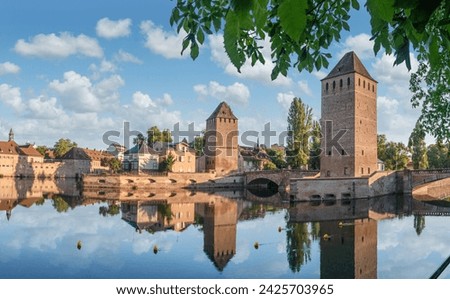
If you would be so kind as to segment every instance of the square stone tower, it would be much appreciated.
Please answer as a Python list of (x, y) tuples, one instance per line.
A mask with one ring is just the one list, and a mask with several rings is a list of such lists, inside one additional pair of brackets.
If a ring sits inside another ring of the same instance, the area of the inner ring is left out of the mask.
[(372, 78), (354, 51), (346, 53), (343, 57), (327, 76), (322, 81), (321, 119), (322, 131), (322, 149), (320, 171), (321, 177), (356, 177), (367, 176), (377, 170), (377, 81)]
[(205, 164), (206, 171), (215, 171), (217, 174), (222, 175), (238, 170), (238, 120), (232, 111), (230, 107), (226, 102), (222, 102), (218, 106), (206, 121), (205, 144), (204, 152), (206, 157)]

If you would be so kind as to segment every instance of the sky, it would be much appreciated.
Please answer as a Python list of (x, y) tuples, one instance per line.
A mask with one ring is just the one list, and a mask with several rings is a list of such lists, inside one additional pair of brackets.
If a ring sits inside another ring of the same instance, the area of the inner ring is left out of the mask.
[[(7, 140), (10, 127), (14, 130), (16, 142), (52, 146), (59, 138), (69, 138), (82, 147), (104, 149), (108, 147), (102, 137), (117, 133), (108, 140), (126, 144), (125, 123), (129, 123), (129, 130), (144, 132), (153, 125), (172, 130), (177, 122), (181, 130), (186, 130), (192, 122), (196, 130), (204, 129), (206, 119), (220, 102), (226, 101), (238, 118), (240, 133), (251, 130), (261, 133), (267, 123), (277, 134), (269, 140), (260, 140), (266, 144), (283, 143), (278, 138), (287, 127), (287, 111), (293, 98), (298, 97), (311, 107), (316, 119), (320, 119), (320, 82), (346, 52), (355, 51), (374, 79), (378, 80), (378, 133), (387, 135), (388, 140), (406, 142), (421, 111), (411, 108), (409, 86), (409, 74), (404, 64), (393, 68), (394, 57), (381, 53), (374, 55), (370, 38), (369, 16), (362, 4), (359, 12), (353, 11), (350, 21), (351, 32), (343, 32), (341, 43), (333, 45), (328, 51), (333, 55), (329, 68), (311, 73), (291, 70), (286, 77), (280, 76), (275, 82), (270, 79), (271, 68), (270, 50), (265, 46), (266, 64), (244, 65), (240, 74), (233, 67), (223, 49), (223, 34), (208, 36), (201, 48), (199, 58), (192, 62), (188, 52), (181, 56), (181, 44), (184, 36), (171, 27), (168, 20), (175, 1), (165, 0), (106, 0), (84, 1), (50, 0), (1, 0), (0, 5), (0, 140)], [(413, 72), (417, 65), (417, 59), (412, 55)]]

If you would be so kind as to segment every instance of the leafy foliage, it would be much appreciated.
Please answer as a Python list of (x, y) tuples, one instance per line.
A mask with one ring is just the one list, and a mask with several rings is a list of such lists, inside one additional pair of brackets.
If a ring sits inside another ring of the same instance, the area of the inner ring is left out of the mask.
[(175, 164), (176, 160), (175, 156), (171, 153), (169, 153), (167, 157), (166, 156), (160, 164), (160, 170), (164, 171), (168, 171), (171, 172), (172, 170), (173, 165)]
[(76, 142), (72, 142), (70, 139), (66, 139), (62, 138), (55, 143), (54, 148), (55, 157), (58, 158), (62, 157), (65, 154), (71, 149), (74, 147), (77, 147), (77, 143)]
[(158, 142), (169, 143), (173, 141), (170, 130), (165, 128), (162, 132), (157, 126), (151, 126), (147, 131), (147, 143), (150, 147), (151, 146), (156, 142)]
[(412, 160), (414, 169), (428, 169), (428, 164), (427, 149), (425, 141), (425, 133), (421, 124), (417, 122), (415, 127), (412, 132), (409, 138), (408, 146), (412, 154)]
[(312, 108), (302, 102), (302, 100), (298, 98), (294, 98), (289, 109), (287, 121), (288, 125), (287, 129), (288, 133), (287, 148), (287, 163), (293, 168), (300, 168), (308, 165), (310, 154), (310, 137), (313, 127)]
[(383, 134), (377, 136), (377, 152), (378, 158), (385, 163), (385, 170), (401, 170), (407, 167), (409, 160), (409, 152), (407, 147), (401, 142), (397, 142), (387, 141), (386, 136)]
[[(274, 64), (272, 72), (272, 81), (281, 74), (286, 76), (290, 68), (297, 68), (300, 72), (304, 70), (311, 71), (328, 67), (331, 56), (328, 50), (331, 44), (341, 42), (341, 31), (350, 31), (349, 22), (351, 10), (360, 10), (360, 5), (358, 0), (227, 0), (177, 0), (170, 18), (170, 24), (176, 27), (178, 32), (185, 31), (186, 35), (183, 44), (182, 53), (189, 47), (192, 59), (196, 59), (199, 54), (199, 46), (205, 42), (205, 36), (224, 31), (224, 48), (231, 62), (239, 72), (248, 59), (253, 67), (257, 62), (266, 63), (262, 51), (263, 41), (270, 43), (271, 59)], [(410, 88), (414, 94), (412, 102), (416, 108), (422, 101), (422, 116), (420, 120), (427, 132), (440, 139), (450, 139), (450, 14), (450, 0), (367, 0), (365, 6), (370, 15), (371, 31), (375, 55), (382, 49), (387, 53), (395, 56), (395, 65), (405, 63), (407, 68), (411, 70), (410, 51), (417, 51), (420, 64), (419, 71), (412, 76)]]

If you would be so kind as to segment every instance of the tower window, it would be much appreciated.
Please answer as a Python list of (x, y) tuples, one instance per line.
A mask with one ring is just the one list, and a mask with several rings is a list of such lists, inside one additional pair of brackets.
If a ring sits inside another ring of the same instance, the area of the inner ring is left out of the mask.
[(344, 175), (348, 175), (348, 167), (344, 167)]
[(364, 150), (362, 150), (362, 155), (364, 155)]
[(362, 85), (361, 84), (361, 81), (359, 77), (358, 79), (358, 86)]
[(347, 85), (350, 86), (350, 83), (351, 81), (349, 77), (347, 79)]
[(362, 166), (361, 170), (361, 174), (364, 174), (364, 170)]
[(336, 85), (335, 81), (333, 81), (333, 91), (335, 89)]
[(331, 151), (328, 151), (328, 155), (331, 156)]
[(370, 168), (369, 166), (368, 171), (369, 175), (371, 173)]
[(343, 85), (343, 81), (344, 80), (340, 79), (340, 86), (342, 89)]
[(343, 148), (341, 151), (341, 155), (345, 155), (345, 152)]
[(370, 92), (370, 82), (368, 82), (368, 89)]
[(365, 80), (363, 80), (363, 88), (365, 88)]
[(372, 85), (372, 92), (374, 92), (374, 85)]
[(330, 90), (329, 89), (329, 83), (326, 83), (326, 91)]

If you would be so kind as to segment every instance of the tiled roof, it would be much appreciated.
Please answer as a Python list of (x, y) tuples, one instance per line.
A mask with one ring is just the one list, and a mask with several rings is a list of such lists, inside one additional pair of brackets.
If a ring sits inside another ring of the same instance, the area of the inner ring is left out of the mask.
[(229, 105), (225, 102), (221, 102), (214, 111), (208, 119), (221, 118), (233, 119), (237, 120), (237, 118), (233, 113)]
[(31, 145), (27, 145), (23, 146), (19, 146), (19, 147), (21, 154), (28, 156), (41, 157), (43, 157), (40, 152), (39, 152)]
[(104, 151), (100, 151), (87, 149), (76, 147), (74, 147), (61, 157), (61, 159), (85, 160), (95, 161), (99, 161), (103, 158), (113, 158), (114, 156)]
[(353, 51), (346, 53), (332, 70), (323, 80), (328, 79), (346, 74), (351, 73), (357, 73), (364, 76), (369, 79), (376, 81), (371, 76), (358, 57)]
[(6, 141), (0, 141), (0, 154), (17, 155), (19, 155), (19, 146), (14, 141), (10, 141), (4, 142)]
[(146, 143), (143, 143), (139, 145), (135, 145), (135, 146), (124, 153), (126, 155), (139, 153), (140, 154), (145, 154), (158, 155), (158, 152), (153, 149), (154, 148), (149, 147)]

